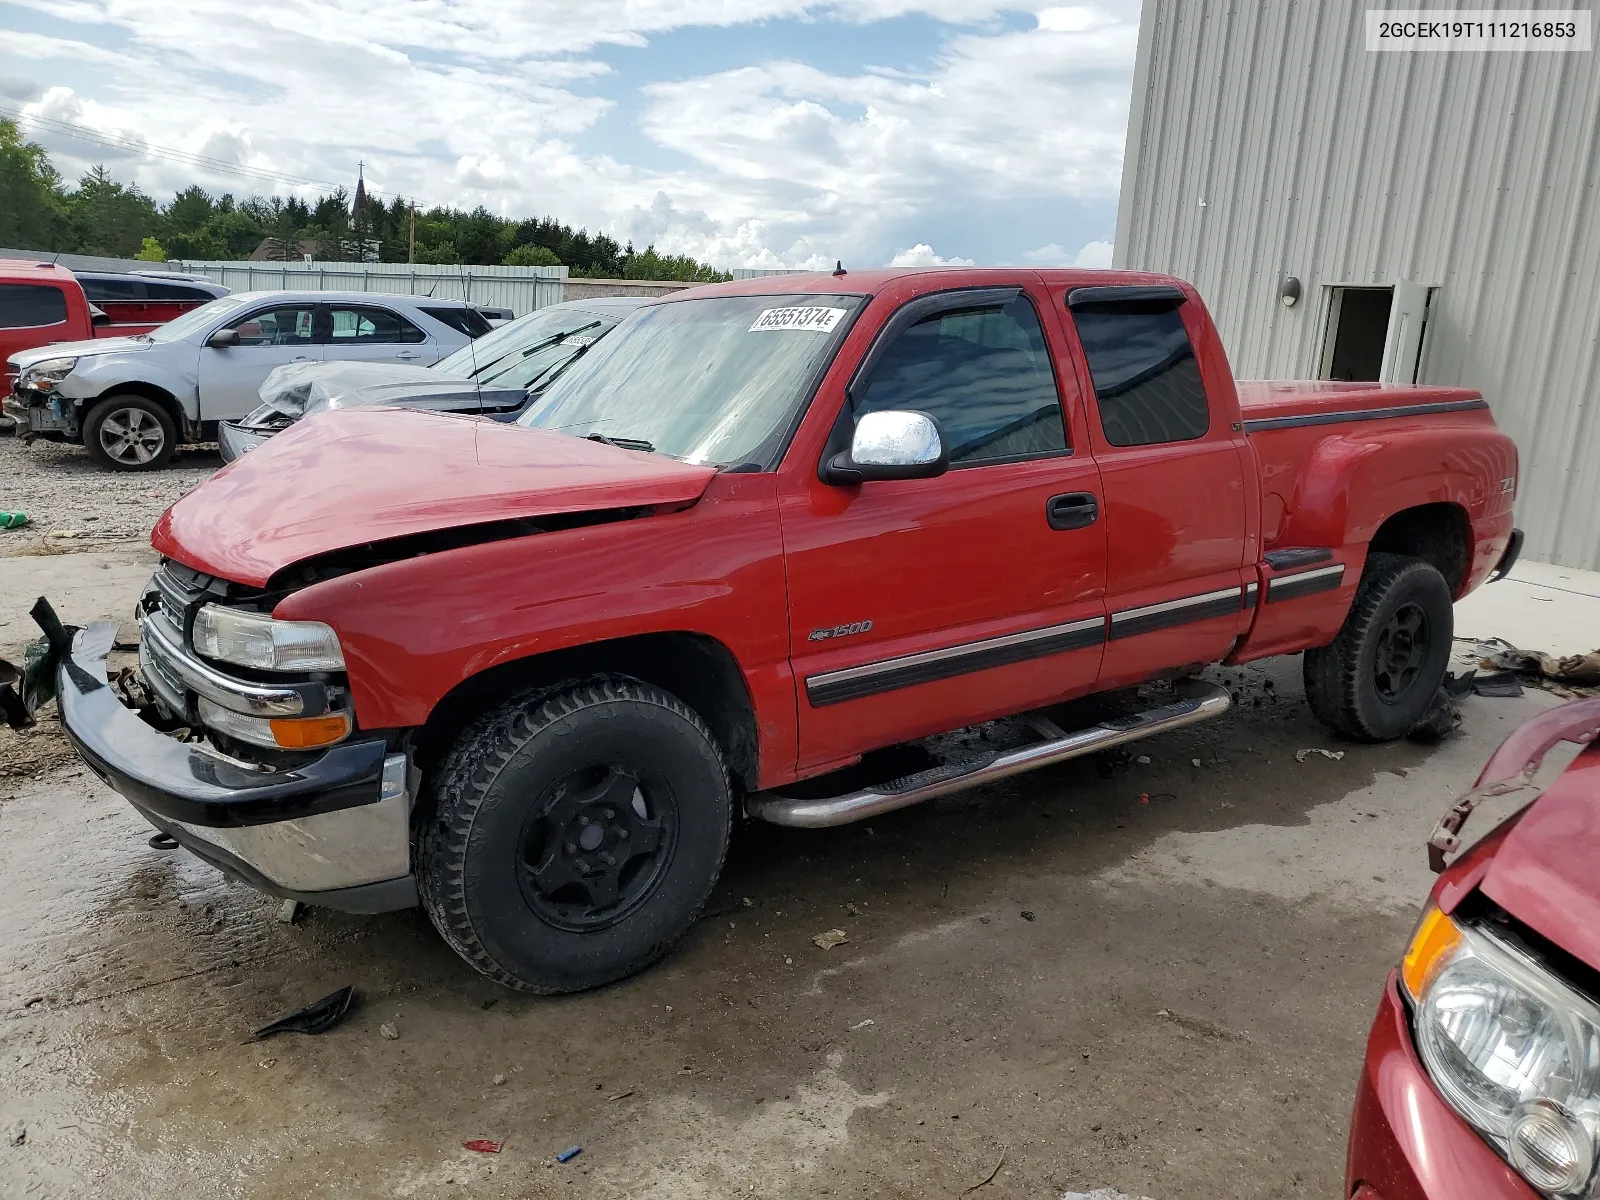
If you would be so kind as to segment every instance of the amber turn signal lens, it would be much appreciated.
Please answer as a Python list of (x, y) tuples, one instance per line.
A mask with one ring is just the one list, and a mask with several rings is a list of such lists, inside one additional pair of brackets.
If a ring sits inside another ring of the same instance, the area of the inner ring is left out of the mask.
[(1423, 992), (1437, 970), (1462, 941), (1462, 934), (1450, 919), (1436, 907), (1430, 905), (1418, 925), (1401, 965), (1401, 978), (1412, 1000), (1420, 1000)]
[(350, 718), (344, 714), (332, 714), (308, 718), (276, 719), (269, 721), (273, 737), (280, 747), (292, 749), (307, 749), (336, 743), (349, 734), (351, 727)]

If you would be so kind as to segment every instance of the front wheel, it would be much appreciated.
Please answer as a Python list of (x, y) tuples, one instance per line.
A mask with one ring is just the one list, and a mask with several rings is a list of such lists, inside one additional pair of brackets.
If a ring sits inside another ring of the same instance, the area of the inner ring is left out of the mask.
[(177, 447), (177, 429), (172, 417), (162, 405), (146, 397), (135, 395), (121, 395), (101, 401), (90, 410), (83, 424), (83, 441), (90, 455), (100, 466), (119, 471), (142, 471), (160, 469), (171, 459)]
[(1336, 733), (1358, 741), (1379, 742), (1401, 738), (1426, 715), (1448, 667), (1453, 633), (1453, 602), (1448, 583), (1435, 567), (1419, 560), (1394, 554), (1370, 554), (1353, 603), (1339, 634), (1330, 645), (1306, 651), (1302, 661), (1307, 699), (1315, 715)]
[(632, 679), (606, 677), (512, 700), (468, 728), (441, 766), (433, 793), (435, 806), (419, 831), (418, 868), (421, 901), (438, 931), (475, 969), (510, 988), (537, 993), (566, 993), (596, 987), (640, 971), (669, 950), (692, 926), (718, 878), (727, 846), (733, 806), (724, 757), (702, 719), (673, 695)]

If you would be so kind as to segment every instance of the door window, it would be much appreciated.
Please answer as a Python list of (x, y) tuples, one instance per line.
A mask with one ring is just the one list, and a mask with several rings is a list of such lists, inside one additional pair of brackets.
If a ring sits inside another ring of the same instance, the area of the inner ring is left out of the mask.
[(68, 319), (65, 293), (58, 287), (39, 284), (18, 284), (0, 283), (0, 328), (21, 328), (45, 326), (62, 323)]
[(239, 334), (239, 344), (243, 346), (307, 346), (312, 345), (315, 309), (314, 305), (292, 305), (256, 312), (232, 327)]
[(855, 413), (905, 409), (923, 411), (939, 422), (953, 467), (1061, 454), (1067, 450), (1064, 422), (1052, 364), (1034, 306), (1023, 294), (1003, 305), (937, 313), (903, 330), (875, 367), (865, 389), (856, 391)]
[(421, 329), (392, 311), (374, 307), (336, 307), (331, 310), (330, 343), (336, 345), (419, 343), (425, 341), (425, 335)]
[(1195, 440), (1205, 435), (1210, 426), (1206, 396), (1196, 359), (1178, 309), (1167, 305), (1132, 304), (1074, 311), (1073, 317), (1090, 371), (1106, 440), (1113, 446), (1137, 446)]

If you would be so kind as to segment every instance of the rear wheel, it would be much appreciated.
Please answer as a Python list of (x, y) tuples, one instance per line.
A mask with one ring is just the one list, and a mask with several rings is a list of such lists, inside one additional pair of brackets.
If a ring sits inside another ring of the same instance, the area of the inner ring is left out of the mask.
[(561, 993), (595, 987), (639, 971), (668, 951), (690, 929), (720, 873), (729, 835), (733, 801), (721, 752), (702, 720), (674, 696), (638, 681), (607, 677), (519, 698), (494, 711), (465, 733), (442, 765), (434, 792), (436, 806), (419, 833), (419, 885), (424, 906), (441, 935), (477, 970), (515, 990)]
[(1453, 632), (1453, 605), (1448, 584), (1436, 568), (1417, 559), (1382, 553), (1370, 555), (1350, 611), (1332, 644), (1305, 652), (1303, 666), (1307, 698), (1315, 715), (1337, 733), (1356, 740), (1376, 742), (1401, 738), (1426, 714), (1447, 670)]
[(141, 471), (158, 469), (166, 465), (176, 451), (177, 431), (172, 417), (160, 403), (142, 396), (120, 395), (101, 401), (90, 410), (83, 427), (83, 441), (90, 455), (100, 466), (119, 471)]

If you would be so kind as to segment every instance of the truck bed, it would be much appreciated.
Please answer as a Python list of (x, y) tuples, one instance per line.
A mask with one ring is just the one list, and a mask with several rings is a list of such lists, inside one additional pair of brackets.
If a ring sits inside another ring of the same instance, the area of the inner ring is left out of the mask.
[(1471, 389), (1425, 385), (1389, 385), (1366, 382), (1248, 380), (1235, 383), (1246, 432), (1368, 420), (1432, 415), (1489, 408), (1479, 393)]

